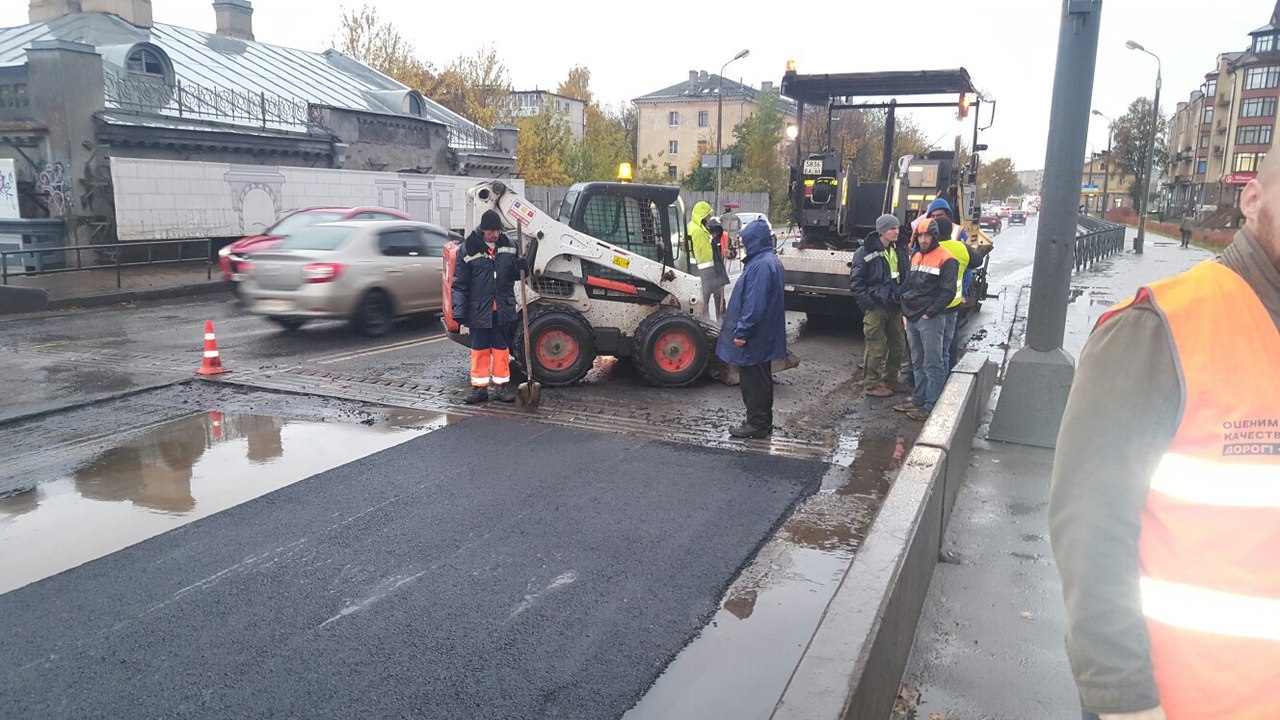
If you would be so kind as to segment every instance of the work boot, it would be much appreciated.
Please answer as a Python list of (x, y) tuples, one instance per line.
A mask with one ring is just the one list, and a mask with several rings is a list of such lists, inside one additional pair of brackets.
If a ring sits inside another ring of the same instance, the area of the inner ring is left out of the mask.
[(930, 415), (930, 411), (923, 408), (918, 408), (906, 412), (906, 416), (910, 419), (917, 421), (924, 421), (928, 419)]
[(730, 436), (735, 438), (752, 439), (761, 439), (769, 436), (771, 432), (772, 428), (755, 426), (743, 423), (743, 425), (732, 428), (729, 431)]
[(910, 393), (914, 391), (914, 386), (907, 383), (893, 382), (886, 385), (893, 393)]
[(893, 410), (906, 413), (916, 410), (922, 409), (922, 408), (909, 399), (893, 407)]
[(511, 404), (515, 402), (515, 397), (510, 389), (508, 384), (497, 385), (497, 389), (493, 399), (499, 402)]
[(473, 387), (471, 391), (464, 399), (464, 403), (470, 405), (478, 404), (486, 402), (489, 398), (488, 388), (484, 387)]
[(869, 396), (873, 397), (882, 398), (891, 397), (894, 393), (892, 389), (886, 386), (882, 385), (865, 389), (864, 393)]

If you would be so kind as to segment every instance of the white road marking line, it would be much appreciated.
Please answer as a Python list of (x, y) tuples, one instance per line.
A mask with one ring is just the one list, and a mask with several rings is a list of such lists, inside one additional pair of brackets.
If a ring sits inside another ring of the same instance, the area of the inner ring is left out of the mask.
[(424, 339), (400, 343), (364, 351), (339, 355), (313, 361), (318, 364), (332, 364), (383, 353), (413, 348), (447, 339), (447, 336), (442, 335)]

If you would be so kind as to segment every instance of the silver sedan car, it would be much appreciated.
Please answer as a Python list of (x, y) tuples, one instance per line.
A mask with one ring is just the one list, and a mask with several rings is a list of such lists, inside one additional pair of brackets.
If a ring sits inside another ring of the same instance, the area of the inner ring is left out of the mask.
[(348, 319), (357, 331), (374, 337), (388, 333), (397, 317), (418, 313), (439, 312), (442, 307), (443, 248), (447, 242), (461, 242), (461, 237), (435, 225), (410, 221), (347, 221), (315, 225), (296, 233), (267, 250), (249, 255), (242, 291), (244, 304), (249, 311), (265, 316), (288, 330), (296, 330), (312, 319)]

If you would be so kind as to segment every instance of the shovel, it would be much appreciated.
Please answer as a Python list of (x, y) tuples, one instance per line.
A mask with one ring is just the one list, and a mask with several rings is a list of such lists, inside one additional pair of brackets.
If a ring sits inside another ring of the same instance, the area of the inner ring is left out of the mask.
[[(530, 346), (527, 295), (526, 276), (523, 262), (520, 271), (521, 313), (523, 328), (523, 344), (525, 372), (527, 377), (525, 382), (519, 384), (516, 393), (516, 403), (518, 407), (528, 410), (535, 410), (539, 407), (541, 398), (541, 385), (535, 380), (533, 371), (534, 361), (531, 355)], [(524, 255), (522, 225), (517, 221), (517, 257), (523, 260)]]

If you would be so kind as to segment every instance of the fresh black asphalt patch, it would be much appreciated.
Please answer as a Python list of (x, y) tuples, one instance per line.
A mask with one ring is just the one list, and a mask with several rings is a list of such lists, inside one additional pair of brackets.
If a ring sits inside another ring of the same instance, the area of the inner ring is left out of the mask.
[(0, 716), (18, 718), (617, 718), (634, 703), (713, 613), (730, 581), (801, 496), (817, 489), (825, 464), (756, 454), (645, 441), (523, 421), (473, 418), (330, 471), (0, 597)]

